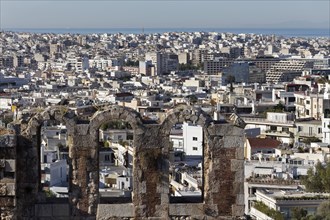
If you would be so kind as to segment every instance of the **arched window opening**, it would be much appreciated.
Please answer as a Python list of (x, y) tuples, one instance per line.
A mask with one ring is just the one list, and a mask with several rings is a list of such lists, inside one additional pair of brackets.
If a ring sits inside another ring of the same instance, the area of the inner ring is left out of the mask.
[(133, 139), (133, 132), (132, 128), (128, 122), (121, 120), (112, 120), (101, 125), (99, 129), (99, 187), (100, 203), (128, 203), (132, 202), (133, 180), (132, 174), (133, 172), (133, 156), (134, 152)]
[(170, 169), (169, 171), (170, 203), (197, 203), (202, 202), (203, 188), (203, 128), (190, 122), (185, 122), (181, 124), (175, 124), (172, 128), (170, 134), (170, 140), (171, 144), (169, 160), (169, 165)]
[(40, 132), (40, 172), (41, 190), (46, 193), (46, 197), (58, 198), (63, 197), (68, 197), (69, 167), (68, 158), (68, 145), (67, 130), (66, 126), (60, 123), (51, 121), (45, 121), (41, 127)]

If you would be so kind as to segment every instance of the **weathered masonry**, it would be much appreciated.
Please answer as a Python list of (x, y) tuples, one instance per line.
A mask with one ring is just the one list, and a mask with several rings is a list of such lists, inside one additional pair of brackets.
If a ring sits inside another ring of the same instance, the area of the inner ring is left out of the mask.
[[(101, 107), (88, 115), (80, 116), (63, 106), (49, 108), (41, 112), (31, 113), (24, 115), (21, 120), (10, 125), (10, 130), (2, 130), (0, 134), (0, 207), (1, 219), (149, 219), (236, 219), (244, 214), (243, 180), (244, 176), (243, 165), (244, 161), (243, 149), (244, 133), (239, 118), (232, 116), (232, 121), (219, 123), (214, 121), (204, 112), (189, 106), (179, 106), (171, 110), (161, 123), (144, 121), (138, 113), (128, 108), (116, 106)], [(118, 204), (100, 204), (99, 193), (99, 179), (98, 130), (103, 123), (120, 119), (129, 122), (134, 131), (133, 186), (132, 203)], [(203, 186), (202, 193), (203, 201), (199, 203), (169, 203), (169, 152), (170, 148), (169, 135), (172, 126), (185, 121), (189, 121), (203, 127)], [(69, 143), (69, 198), (49, 198), (41, 191), (40, 182), (40, 130), (45, 120), (66, 124)]]

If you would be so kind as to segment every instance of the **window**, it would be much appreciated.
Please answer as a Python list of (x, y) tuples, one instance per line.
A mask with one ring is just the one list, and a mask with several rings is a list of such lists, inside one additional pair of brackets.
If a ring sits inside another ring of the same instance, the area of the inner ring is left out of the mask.
[(322, 128), (318, 128), (318, 132), (319, 134), (322, 133)]
[(309, 115), (309, 110), (306, 110), (306, 115)]
[(310, 101), (308, 100), (306, 100), (306, 104), (310, 104)]
[(103, 160), (107, 161), (110, 161), (110, 155), (105, 155), (105, 159)]
[(199, 139), (197, 137), (193, 137), (193, 141), (197, 141)]
[(196, 151), (199, 149), (197, 147), (193, 147), (193, 150)]
[(288, 100), (290, 102), (295, 102), (295, 97), (289, 97)]

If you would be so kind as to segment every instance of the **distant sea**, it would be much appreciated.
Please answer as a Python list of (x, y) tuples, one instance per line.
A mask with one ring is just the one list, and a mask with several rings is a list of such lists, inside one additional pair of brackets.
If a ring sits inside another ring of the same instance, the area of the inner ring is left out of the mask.
[(222, 33), (226, 32), (238, 34), (243, 33), (247, 34), (250, 33), (266, 35), (273, 35), (288, 37), (325, 37), (330, 38), (330, 29), (324, 28), (296, 28), (292, 29), (286, 28), (281, 29), (259, 28), (143, 28), (80, 28), (50, 28), (52, 29), (42, 28), (38, 29), (32, 28), (3, 28), (4, 31), (26, 32), (35, 33), (49, 33), (62, 34), (66, 33), (77, 34), (101, 34), (105, 33), (112, 34), (116, 33), (131, 34), (143, 34), (141, 33), (149, 34), (154, 33), (177, 32), (217, 32)]

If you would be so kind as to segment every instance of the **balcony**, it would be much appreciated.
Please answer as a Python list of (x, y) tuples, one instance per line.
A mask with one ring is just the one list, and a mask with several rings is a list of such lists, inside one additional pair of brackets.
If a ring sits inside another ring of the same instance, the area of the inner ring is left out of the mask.
[(270, 120), (263, 118), (253, 118), (245, 117), (241, 117), (245, 122), (245, 123), (249, 124), (253, 124), (270, 125), (277, 125), (281, 126), (292, 127), (294, 126), (294, 122), (292, 121), (287, 121), (284, 123), (285, 122), (271, 121)]
[(263, 133), (267, 136), (273, 136), (282, 137), (293, 138), (294, 134), (293, 136), (293, 132), (285, 131), (268, 130), (267, 130), (264, 132)]
[(322, 138), (322, 133), (318, 134), (311, 132), (297, 132), (296, 136), (303, 137), (313, 137)]

